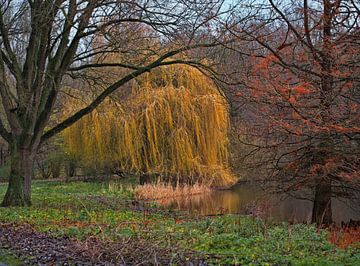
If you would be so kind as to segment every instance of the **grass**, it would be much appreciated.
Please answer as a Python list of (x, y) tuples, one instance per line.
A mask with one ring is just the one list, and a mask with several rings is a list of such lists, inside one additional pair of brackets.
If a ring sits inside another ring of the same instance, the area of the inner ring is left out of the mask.
[[(69, 183), (36, 181), (33, 185), (33, 206), (25, 208), (0, 208), (0, 222), (29, 223), (38, 231), (47, 231), (60, 236), (69, 236), (80, 241), (95, 236), (104, 241), (114, 241), (126, 238), (139, 237), (160, 248), (177, 246), (188, 253), (203, 257), (213, 265), (235, 264), (240, 265), (360, 265), (360, 250), (354, 247), (340, 249), (328, 241), (328, 232), (324, 230), (318, 230), (314, 226), (301, 224), (295, 225), (266, 223), (261, 220), (250, 217), (229, 215), (214, 218), (204, 217), (190, 217), (162, 210), (152, 206), (145, 206), (133, 202), (134, 192), (125, 185), (119, 185), (104, 183), (73, 182)], [(4, 195), (6, 186), (0, 184), (0, 196)]]
[(11, 266), (19, 266), (23, 265), (22, 261), (19, 259), (14, 255), (9, 252), (10, 251), (0, 249), (0, 265), (3, 264)]

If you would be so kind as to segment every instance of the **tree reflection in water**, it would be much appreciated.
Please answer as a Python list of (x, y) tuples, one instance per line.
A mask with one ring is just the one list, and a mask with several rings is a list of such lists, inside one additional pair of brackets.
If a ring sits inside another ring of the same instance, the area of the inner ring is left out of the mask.
[[(186, 211), (193, 214), (202, 215), (216, 215), (228, 213), (231, 214), (238, 214), (249, 215), (268, 219), (272, 219), (276, 221), (299, 222), (310, 222), (312, 213), (313, 204), (311, 200), (282, 194), (276, 194), (268, 193), (257, 184), (239, 184), (228, 190), (214, 191), (209, 194), (197, 195), (192, 196), (158, 200), (162, 206), (174, 209)], [(347, 222), (351, 219), (354, 220), (360, 220), (360, 210), (358, 202), (351, 201), (347, 199), (337, 198), (332, 198), (333, 220), (338, 223), (342, 221)]]

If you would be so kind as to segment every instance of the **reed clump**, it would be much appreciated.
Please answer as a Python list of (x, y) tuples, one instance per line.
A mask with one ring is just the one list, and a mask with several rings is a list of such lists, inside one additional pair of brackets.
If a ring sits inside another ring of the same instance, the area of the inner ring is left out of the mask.
[[(64, 131), (65, 148), (68, 153), (77, 158), (86, 167), (120, 169), (124, 171), (149, 174), (159, 173), (166, 178), (174, 177), (184, 183), (194, 184), (200, 182), (210, 186), (228, 186), (236, 180), (229, 170), (228, 159), (228, 131), (229, 127), (228, 104), (211, 80), (197, 70), (188, 66), (169, 66), (148, 73), (134, 83), (130, 95), (125, 100), (113, 98), (109, 99), (93, 112), (68, 129)], [(82, 105), (77, 102), (73, 106)]]
[(181, 197), (186, 197), (192, 195), (196, 195), (209, 193), (212, 191), (210, 187), (204, 184), (196, 183), (192, 185), (186, 184), (179, 184), (179, 183), (175, 186), (170, 183), (159, 182), (157, 183), (151, 183), (137, 186), (134, 191), (135, 197), (139, 200), (150, 200), (169, 199)]

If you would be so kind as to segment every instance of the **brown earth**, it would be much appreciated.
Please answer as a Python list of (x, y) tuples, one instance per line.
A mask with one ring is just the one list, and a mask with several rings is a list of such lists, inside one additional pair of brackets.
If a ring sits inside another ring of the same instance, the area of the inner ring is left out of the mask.
[[(186, 254), (180, 251), (175, 247), (171, 249), (163, 248), (154, 245), (143, 239), (137, 237), (127, 238), (120, 241), (112, 242), (104, 242), (95, 237), (91, 237), (83, 241), (78, 241), (65, 237), (58, 237), (54, 236), (49, 233), (37, 232), (30, 225), (0, 224), (0, 249), (10, 250), (14, 254), (20, 257), (25, 265), (167, 265), (171, 264), (184, 265), (208, 265), (197, 258), (194, 259), (194, 254)], [(192, 258), (190, 263), (190, 256)]]

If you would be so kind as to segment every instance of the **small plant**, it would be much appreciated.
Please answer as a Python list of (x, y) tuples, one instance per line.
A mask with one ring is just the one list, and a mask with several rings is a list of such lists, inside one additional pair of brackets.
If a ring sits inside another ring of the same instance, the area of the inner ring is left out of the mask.
[(122, 193), (124, 190), (124, 188), (122, 184), (117, 182), (109, 182), (108, 187), (108, 192), (113, 193), (118, 193), (116, 192)]
[(110, 195), (112, 194), (124, 196), (131, 197), (134, 195), (134, 191), (132, 187), (128, 184), (121, 183), (117, 181), (110, 180), (107, 184), (106, 182), (102, 191), (105, 195), (109, 194)]

